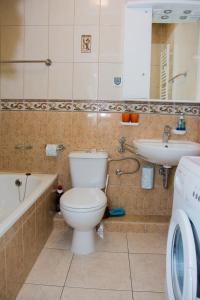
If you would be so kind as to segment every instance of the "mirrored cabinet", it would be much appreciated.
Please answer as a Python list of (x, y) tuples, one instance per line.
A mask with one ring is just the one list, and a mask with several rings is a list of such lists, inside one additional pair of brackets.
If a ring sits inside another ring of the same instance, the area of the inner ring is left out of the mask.
[(164, 2), (158, 1), (154, 2), (146, 1), (131, 1), (126, 4), (125, 13), (125, 28), (124, 51), (123, 92), (124, 99), (139, 99), (143, 100), (152, 99), (158, 99), (164, 101), (183, 101), (200, 102), (200, 3), (197, 1), (176, 1)]

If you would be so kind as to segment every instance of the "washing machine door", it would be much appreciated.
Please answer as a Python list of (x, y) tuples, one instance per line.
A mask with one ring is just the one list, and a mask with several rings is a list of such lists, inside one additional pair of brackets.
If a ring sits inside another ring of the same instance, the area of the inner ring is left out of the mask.
[(197, 260), (196, 256), (195, 243), (192, 229), (191, 224), (187, 215), (183, 210), (177, 210), (173, 213), (169, 229), (167, 247), (166, 274), (167, 288), (168, 300), (196, 300), (197, 288)]

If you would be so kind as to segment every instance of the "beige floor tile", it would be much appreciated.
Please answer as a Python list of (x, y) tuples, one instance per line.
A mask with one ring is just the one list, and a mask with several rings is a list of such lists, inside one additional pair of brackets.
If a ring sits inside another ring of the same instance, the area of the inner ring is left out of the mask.
[(116, 291), (100, 290), (90, 289), (70, 288), (65, 288), (62, 295), (61, 300), (108, 300), (132, 300), (132, 293), (129, 291)]
[(133, 290), (136, 291), (143, 291), (162, 292), (164, 291), (165, 273), (165, 255), (140, 254), (130, 254), (130, 259), (132, 278)]
[(145, 292), (147, 293), (143, 292), (134, 292), (133, 294), (134, 300), (165, 300), (165, 294), (163, 293), (155, 293)]
[(115, 253), (101, 252), (97, 252), (87, 256), (74, 256), (72, 263), (66, 283), (67, 287), (76, 287), (104, 289), (125, 290), (130, 290), (131, 288), (130, 275), (128, 257), (127, 253)]
[(62, 228), (60, 229), (54, 229), (49, 238), (45, 246), (47, 248), (52, 248), (59, 249), (70, 250), (72, 237), (72, 230), (71, 230), (68, 228), (64, 229)]
[(96, 251), (115, 252), (128, 252), (127, 245), (126, 233), (110, 232), (106, 232), (104, 233), (104, 237), (103, 239), (99, 238), (98, 239), (96, 243)]
[(59, 300), (61, 295), (62, 289), (61, 287), (49, 286), (36, 285), (28, 284), (24, 284), (17, 297), (16, 300)]
[(64, 250), (50, 249), (44, 248), (39, 256), (28, 277), (26, 281), (26, 283), (31, 283), (49, 285), (63, 286), (65, 281), (66, 276), (68, 271), (72, 256), (72, 254), (68, 251)]
[(128, 244), (129, 252), (132, 253), (150, 253), (161, 254), (165, 254), (166, 252), (167, 235), (166, 234), (154, 233), (129, 233), (127, 234), (128, 240)]

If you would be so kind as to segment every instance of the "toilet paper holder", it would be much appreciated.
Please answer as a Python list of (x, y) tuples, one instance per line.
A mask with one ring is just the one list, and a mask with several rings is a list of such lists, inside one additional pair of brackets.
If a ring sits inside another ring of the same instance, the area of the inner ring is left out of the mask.
[[(57, 147), (57, 151), (60, 152), (64, 151), (65, 150), (65, 146), (62, 144), (58, 144)], [(46, 149), (47, 144), (46, 143), (44, 148)]]

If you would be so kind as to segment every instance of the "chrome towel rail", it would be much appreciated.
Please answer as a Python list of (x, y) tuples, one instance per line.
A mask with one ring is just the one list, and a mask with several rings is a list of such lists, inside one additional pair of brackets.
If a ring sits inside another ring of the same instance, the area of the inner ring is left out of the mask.
[(49, 59), (45, 59), (47, 60), (6, 60), (0, 61), (0, 63), (44, 63), (48, 66), (50, 66), (52, 63), (53, 62)]
[(183, 72), (185, 73), (180, 73), (174, 76), (170, 79), (169, 80), (168, 82), (170, 83), (170, 82), (174, 83), (174, 81), (180, 77), (187, 77), (187, 72)]

